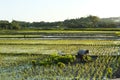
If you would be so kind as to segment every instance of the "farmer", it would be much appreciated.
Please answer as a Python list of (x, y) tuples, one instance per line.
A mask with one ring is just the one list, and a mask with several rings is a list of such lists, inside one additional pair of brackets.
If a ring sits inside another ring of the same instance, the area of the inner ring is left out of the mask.
[(83, 56), (89, 53), (89, 50), (79, 50), (77, 53), (76, 57), (80, 60), (83, 61)]

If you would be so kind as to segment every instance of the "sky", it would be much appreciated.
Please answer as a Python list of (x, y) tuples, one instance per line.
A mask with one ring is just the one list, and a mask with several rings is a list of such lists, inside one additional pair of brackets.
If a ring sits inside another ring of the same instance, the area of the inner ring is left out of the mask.
[(114, 17), (120, 17), (120, 9), (119, 11), (120, 5), (120, 0), (0, 0), (0, 20), (6, 20), (10, 21), (15, 20), (31, 22), (37, 21), (36, 22), (44, 21), (46, 22), (63, 21), (66, 19), (70, 19), (84, 17), (91, 15), (97, 16), (101, 18)]

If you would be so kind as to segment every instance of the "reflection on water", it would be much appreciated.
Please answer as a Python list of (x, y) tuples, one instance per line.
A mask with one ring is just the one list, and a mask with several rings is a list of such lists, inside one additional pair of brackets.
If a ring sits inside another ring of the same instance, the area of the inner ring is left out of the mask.
[(41, 37), (36, 37), (32, 38), (34, 37), (31, 37), (27, 38), (29, 37), (23, 38), (0, 38), (1, 39), (14, 39), (25, 40), (23, 39), (29, 40), (27, 39), (32, 40), (39, 40), (44, 39), (42, 40), (47, 39), (54, 39), (52, 40), (61, 39), (76, 39), (80, 40), (78, 39), (83, 40), (89, 39), (98, 40), (120, 40), (120, 37), (114, 36), (45, 36)]

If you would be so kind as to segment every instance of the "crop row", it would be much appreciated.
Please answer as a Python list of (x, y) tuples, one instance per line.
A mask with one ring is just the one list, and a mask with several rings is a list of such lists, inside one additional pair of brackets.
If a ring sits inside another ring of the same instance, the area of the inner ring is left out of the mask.
[(92, 55), (120, 55), (120, 47), (118, 46), (100, 46), (84, 45), (0, 45), (0, 53), (5, 53), (3, 54), (7, 53), (14, 54), (23, 53), (24, 56), (24, 53), (35, 54), (47, 54), (56, 53), (60, 54), (58, 53), (62, 54), (60, 53), (65, 54), (77, 54), (78, 50), (82, 50), (85, 49), (89, 50), (89, 54)]
[(66, 65), (63, 67), (62, 68), (56, 65), (39, 66), (33, 67), (31, 61), (34, 60), (40, 61), (41, 60), (46, 57), (46, 55), (42, 55), (40, 56), (21, 56), (17, 57), (13, 56), (0, 56), (1, 61), (0, 63), (2, 66), (0, 68), (0, 78), (3, 79), (10, 79), (15, 80), (15, 79), (19, 80), (24, 79), (28, 80), (39, 79), (53, 80), (60, 79), (60, 80), (67, 79), (71, 80), (74, 79), (80, 79), (91, 80), (89, 79), (96, 80), (101, 80), (105, 78), (112, 78), (116, 76), (113, 76), (113, 74), (118, 68), (120, 64), (119, 61), (120, 61), (120, 57), (114, 57), (110, 56), (98, 57), (95, 61), (87, 63), (83, 63), (71, 64)]

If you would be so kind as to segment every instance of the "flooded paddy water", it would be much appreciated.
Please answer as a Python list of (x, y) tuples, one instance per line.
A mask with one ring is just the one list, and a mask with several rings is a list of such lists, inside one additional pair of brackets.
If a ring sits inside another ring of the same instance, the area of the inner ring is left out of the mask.
[[(102, 32), (98, 33), (85, 33), (81, 32), (73, 33), (62, 33), (58, 32), (60, 33), (31, 33), (27, 34), (22, 33), (14, 35), (10, 34), (5, 34), (0, 35), (0, 79), (3, 80), (30, 80), (36, 80), (34, 79), (43, 80), (54, 80), (58, 79), (62, 80), (83, 79), (90, 80), (94, 79), (94, 80), (98, 79), (98, 80), (111, 78), (115, 78), (115, 74), (114, 76), (112, 76), (117, 70), (120, 64), (119, 65), (120, 57), (117, 55), (120, 55), (120, 40), (119, 42), (120, 37), (113, 32), (107, 33)], [(80, 49), (88, 49), (89, 51), (89, 55), (98, 56), (98, 57), (95, 61), (88, 63), (80, 63), (75, 65), (71, 64), (67, 64), (64, 68), (59, 68), (57, 65), (53, 64), (54, 65), (40, 66), (39, 63), (41, 61), (47, 58), (46, 55), (42, 55), (40, 54), (47, 54), (47, 55), (52, 54), (60, 54), (58, 53), (66, 54), (70, 54), (75, 55)], [(35, 59), (37, 65), (34, 67), (32, 63)], [(105, 57), (101, 57), (101, 55), (104, 56), (105, 54)]]

